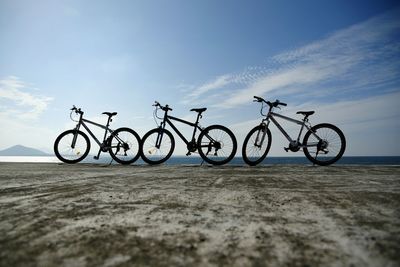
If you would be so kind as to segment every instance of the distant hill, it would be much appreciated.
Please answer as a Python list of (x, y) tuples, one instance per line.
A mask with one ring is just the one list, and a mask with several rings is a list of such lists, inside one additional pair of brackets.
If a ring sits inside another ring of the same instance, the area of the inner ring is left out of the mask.
[(16, 145), (9, 148), (0, 151), (0, 156), (48, 156), (50, 155), (46, 153), (37, 149), (27, 147), (20, 145)]

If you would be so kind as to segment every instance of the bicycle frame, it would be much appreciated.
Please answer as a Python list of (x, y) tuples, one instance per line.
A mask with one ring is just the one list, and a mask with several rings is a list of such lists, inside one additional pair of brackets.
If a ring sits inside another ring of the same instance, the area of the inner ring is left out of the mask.
[[(275, 113), (271, 111), (267, 114), (267, 115), (265, 119), (263, 119), (261, 125), (267, 128), (268, 128), (270, 121), (272, 121), (275, 125), (290, 143), (296, 142), (300, 144), (300, 138), (302, 133), (304, 129), (311, 130), (311, 126), (307, 125), (308, 119), (301, 120), (297, 120), (280, 114)], [(301, 126), (297, 139), (293, 140), (274, 117), (277, 117), (296, 124), (301, 125)], [(265, 130), (260, 143), (261, 145), (264, 140), (266, 132), (265, 133)], [(316, 144), (307, 145), (308, 148), (309, 147), (318, 145), (318, 143), (314, 143)], [(314, 133), (313, 134), (318, 140), (322, 140)], [(301, 145), (298, 146), (302, 148), (306, 146), (302, 144), (301, 144)], [(256, 140), (258, 140), (258, 135)], [(267, 123), (264, 122), (267, 121)]]
[[(166, 123), (173, 129), (184, 142), (187, 145), (195, 139), (196, 131), (198, 130), (202, 131), (202, 128), (198, 125), (200, 114), (198, 115), (195, 123), (194, 123), (178, 118), (168, 115), (166, 111), (162, 122), (160, 126), (161, 129), (165, 129)], [(185, 137), (177, 128), (173, 123), (171, 120), (174, 120), (179, 122), (190, 126), (194, 128), (192, 136), (191, 141), (188, 141)], [(162, 131), (157, 137), (156, 143), (156, 147), (159, 148), (161, 144), (163, 133)]]
[[(84, 127), (89, 134), (102, 149), (104, 146), (104, 142), (106, 139), (106, 138), (108, 131), (111, 135), (114, 131), (109, 128), (110, 118), (108, 121), (106, 126), (102, 125), (97, 123), (83, 118), (81, 113), (79, 121), (75, 128), (75, 130), (79, 130), (81, 125)], [(103, 142), (100, 142), (90, 129), (86, 124), (87, 123), (88, 123), (96, 126), (100, 128), (105, 129), (105, 133), (103, 138)], [(73, 139), (71, 147), (73, 148), (75, 147), (77, 135), (75, 135)], [(119, 139), (119, 137), (116, 137), (119, 142), (123, 141)]]

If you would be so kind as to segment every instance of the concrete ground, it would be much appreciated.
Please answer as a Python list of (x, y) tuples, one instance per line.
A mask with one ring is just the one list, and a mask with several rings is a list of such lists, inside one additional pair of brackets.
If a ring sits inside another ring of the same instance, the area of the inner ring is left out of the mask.
[(46, 164), (0, 163), (0, 266), (246, 266), (400, 266), (400, 166), (340, 166), (322, 167), (283, 165), (257, 167), (237, 166), (216, 167), (206, 166), (105, 166), (85, 164), (70, 165), (60, 164)]

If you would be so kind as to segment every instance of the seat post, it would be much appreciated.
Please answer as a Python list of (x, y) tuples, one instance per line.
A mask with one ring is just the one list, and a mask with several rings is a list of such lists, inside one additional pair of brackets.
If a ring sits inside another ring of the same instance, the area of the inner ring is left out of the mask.
[(196, 123), (195, 124), (197, 125), (199, 121), (199, 120), (201, 117), (201, 113), (199, 112), (197, 116)]
[(109, 125), (111, 120), (111, 116), (109, 116), (108, 119), (106, 127), (108, 128)]

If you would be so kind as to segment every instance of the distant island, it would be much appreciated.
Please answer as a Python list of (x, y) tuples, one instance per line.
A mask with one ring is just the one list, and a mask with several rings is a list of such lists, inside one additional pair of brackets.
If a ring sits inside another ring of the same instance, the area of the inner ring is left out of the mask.
[(16, 145), (14, 146), (13, 146), (3, 150), (0, 150), (0, 156), (50, 156), (50, 154), (44, 152), (37, 149), (32, 148), (20, 145)]

